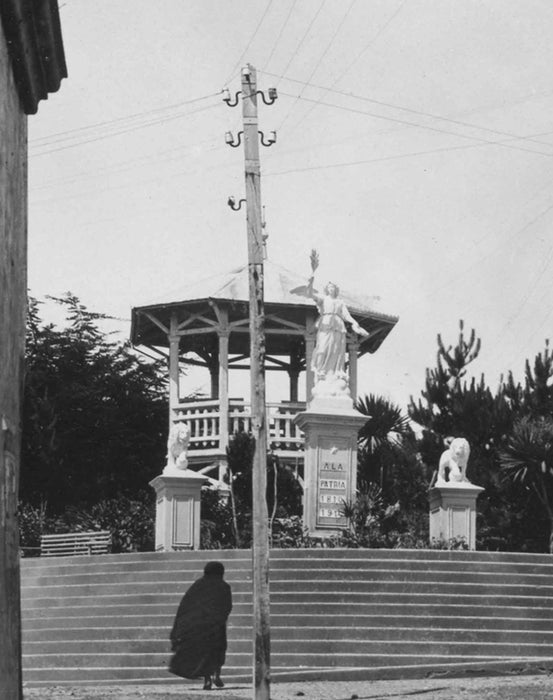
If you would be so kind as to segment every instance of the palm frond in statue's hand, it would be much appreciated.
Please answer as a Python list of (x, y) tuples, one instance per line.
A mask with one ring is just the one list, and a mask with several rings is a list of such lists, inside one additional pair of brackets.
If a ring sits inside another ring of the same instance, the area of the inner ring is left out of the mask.
[(311, 250), (310, 259), (312, 271), (314, 273), (318, 267), (319, 265), (319, 257), (318, 253), (315, 248)]

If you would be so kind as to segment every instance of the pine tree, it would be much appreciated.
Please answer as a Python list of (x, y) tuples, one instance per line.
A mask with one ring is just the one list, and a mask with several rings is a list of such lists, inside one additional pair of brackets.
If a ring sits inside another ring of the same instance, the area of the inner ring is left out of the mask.
[(515, 383), (512, 373), (509, 374), (503, 390), (511, 405), (515, 418), (512, 432), (500, 452), (500, 461), (503, 472), (518, 492), (528, 501), (529, 505), (542, 514), (542, 518), (547, 521), (549, 551), (553, 554), (553, 356), (546, 340), (545, 349), (536, 356), (532, 367), (527, 359), (525, 366), (524, 384)]

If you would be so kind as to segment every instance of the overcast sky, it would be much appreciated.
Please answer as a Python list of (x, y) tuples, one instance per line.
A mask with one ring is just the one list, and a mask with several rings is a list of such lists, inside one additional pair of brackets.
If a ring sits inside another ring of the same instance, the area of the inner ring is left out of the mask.
[[(425, 367), (434, 366), (438, 331), (447, 343), (456, 343), (460, 318), (482, 338), (482, 352), (474, 368), (495, 389), (500, 375), (511, 369), (520, 379), (525, 361), (543, 349), (553, 321), (553, 40), (553, 2), (542, 0), (60, 0), (60, 12), (69, 77), (30, 120), (29, 288), (34, 296), (72, 291), (91, 309), (130, 320), (130, 309), (168, 294), (178, 298), (178, 288), (188, 280), (244, 264), (247, 260), (245, 216), (227, 208), (228, 195), (244, 196), (243, 151), (225, 146), (224, 132), (240, 130), (241, 108), (229, 109), (221, 100), (221, 88), (240, 89), (240, 68), (248, 62), (257, 67), (259, 88), (278, 87), (279, 99), (271, 108), (260, 103), (260, 129), (278, 131), (278, 144), (262, 150), (262, 200), (265, 205), (270, 259), (306, 276), (312, 247), (320, 252), (320, 280), (332, 279), (350, 291), (382, 297), (378, 309), (401, 319), (375, 356), (365, 356), (359, 364), (359, 393), (378, 392), (403, 406), (423, 388)], [(128, 321), (118, 325), (128, 337)]]

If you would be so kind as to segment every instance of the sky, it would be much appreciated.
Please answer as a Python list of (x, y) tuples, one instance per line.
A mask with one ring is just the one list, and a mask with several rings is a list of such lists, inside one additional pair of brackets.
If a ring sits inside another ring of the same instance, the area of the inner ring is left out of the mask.
[[(129, 336), (131, 308), (164, 297), (176, 299), (185, 283), (247, 263), (246, 216), (227, 207), (228, 196), (244, 197), (244, 151), (225, 145), (225, 132), (241, 129), (241, 108), (229, 108), (222, 100), (221, 89), (240, 90), (240, 69), (249, 62), (257, 70), (259, 89), (277, 88), (279, 97), (272, 106), (259, 105), (260, 130), (277, 132), (277, 144), (261, 150), (261, 190), (267, 225), (269, 259), (307, 276), (310, 272), (309, 254), (313, 247), (320, 253), (319, 281), (332, 280), (356, 294), (381, 297), (376, 310), (400, 317), (397, 325), (375, 355), (365, 355), (359, 362), (359, 394), (377, 393), (405, 408), (411, 395), (420, 397), (427, 367), (435, 367), (438, 332), (448, 346), (457, 342), (460, 319), (482, 339), (482, 352), (471, 368), (495, 390), (501, 375), (512, 370), (517, 380), (523, 377), (524, 362), (543, 350), (553, 322), (553, 81), (553, 3), (545, 0), (110, 0), (60, 0), (60, 15), (69, 76), (29, 120), (29, 291), (34, 297), (75, 293), (89, 309), (114, 316), (122, 337)], [(184, 391), (201, 388), (204, 379), (192, 374), (183, 384)]]

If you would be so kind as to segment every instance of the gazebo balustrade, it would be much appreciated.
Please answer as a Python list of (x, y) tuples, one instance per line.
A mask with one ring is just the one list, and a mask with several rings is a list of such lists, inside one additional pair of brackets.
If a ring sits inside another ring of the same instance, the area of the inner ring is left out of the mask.
[[(188, 458), (191, 463), (203, 463), (207, 457), (224, 453), (230, 436), (236, 432), (249, 432), (251, 427), (251, 405), (243, 399), (230, 398), (226, 407), (220, 399), (204, 399), (182, 400), (172, 405), (173, 420), (187, 422), (190, 438), (188, 450)], [(305, 402), (267, 402), (266, 407), (266, 419), (268, 428), (269, 448), (281, 459), (292, 458), (297, 459), (303, 451), (303, 434), (293, 422), (293, 417), (300, 411), (305, 410)]]

